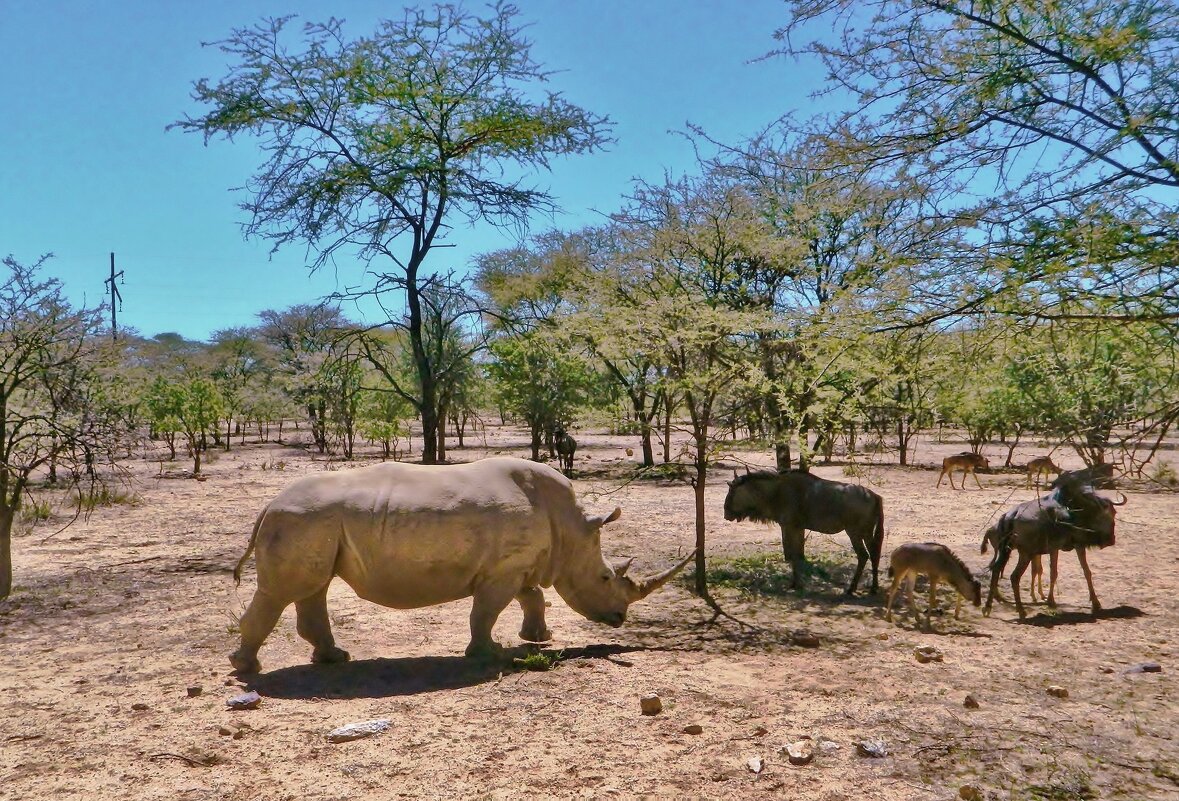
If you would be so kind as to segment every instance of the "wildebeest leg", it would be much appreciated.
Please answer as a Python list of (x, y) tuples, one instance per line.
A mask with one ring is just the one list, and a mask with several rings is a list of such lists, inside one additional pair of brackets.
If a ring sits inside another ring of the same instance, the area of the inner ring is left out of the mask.
[(936, 592), (938, 581), (937, 577), (932, 574), (929, 577), (929, 603), (927, 609), (927, 615), (931, 616), (937, 609)]
[[(983, 489), (981, 483), (977, 477), (977, 473), (973, 470), (970, 471), (970, 473), (974, 478), (979, 489)], [(963, 490), (965, 483), (965, 477), (966, 473), (964, 471), (963, 478)]]
[(917, 616), (918, 612), (914, 597), (914, 592), (917, 576), (916, 571), (910, 571), (906, 580), (906, 592), (907, 606), (913, 615)]
[(1056, 608), (1057, 605), (1055, 600), (1054, 593), (1058, 574), (1059, 550), (1055, 550), (1050, 553), (1050, 586), (1047, 601), (1049, 608)]
[(1096, 595), (1089, 566), (1088, 566), (1084, 548), (1078, 546), (1077, 551), (1078, 558), (1087, 583), (1091, 602), (1092, 612), (1095, 614), (1103, 609)]
[[(943, 478), (945, 478), (948, 472), (944, 468), (939, 475), (938, 481), (935, 488), (939, 488)], [(953, 487), (952, 480), (952, 476), (950, 482)]]
[(1026, 613), (1022, 604), (1020, 589), (1020, 583), (1023, 575), (1031, 561), (1031, 555), (1020, 552), (1017, 564), (1011, 575), (1011, 582), (1014, 599), (1018, 614), (1021, 619), (1026, 618)]
[(960, 612), (962, 601), (962, 596), (960, 593), (956, 593), (956, 599), (955, 612), (954, 616), (956, 620), (960, 618)]
[(238, 649), (228, 657), (235, 670), (241, 673), (256, 673), (260, 671), (260, 664), (257, 658), (257, 652), (266, 638), (274, 628), (284, 608), (288, 605), (290, 601), (281, 601), (259, 590), (254, 595), (249, 606), (239, 621), (241, 641)]
[(503, 581), (482, 584), (474, 591), (472, 610), (470, 616), (471, 640), (465, 651), (466, 656), (497, 656), (501, 649), (491, 636), (492, 629), (499, 615), (517, 593), (517, 586)]
[(1042, 587), (1043, 566), (1041, 555), (1037, 554), (1032, 557), (1030, 568), (1031, 575), (1030, 586), (1030, 595), (1033, 602), (1037, 601), (1037, 580), (1039, 580), (1039, 594), (1041, 601), (1045, 598)]
[(782, 522), (781, 528), (784, 559), (792, 564), (792, 576), (791, 589), (797, 589), (802, 585), (805, 566), (804, 545), (804, 528), (788, 524)]
[(989, 616), (992, 608), (992, 604), (994, 597), (998, 594), (997, 589), (1000, 576), (1005, 568), (1010, 556), (1010, 551), (996, 552), (995, 560), (992, 564), (992, 575), (989, 585), (987, 598), (983, 612), (984, 616)]
[(299, 635), (313, 646), (312, 663), (332, 663), (349, 661), (348, 651), (336, 647), (329, 620), (326, 602), (328, 587), (325, 583), (323, 588), (311, 596), (296, 602), (297, 622), (297, 630)]
[(857, 556), (858, 562), (856, 569), (849, 585), (844, 593), (849, 596), (854, 595), (863, 571), (870, 555), (863, 537), (849, 533), (850, 541)]
[(552, 633), (547, 627), (545, 619), (545, 600), (542, 590), (538, 587), (528, 587), (517, 593), (515, 597), (523, 612), (523, 621), (519, 636), (524, 640), (530, 642), (549, 642), (552, 638)]

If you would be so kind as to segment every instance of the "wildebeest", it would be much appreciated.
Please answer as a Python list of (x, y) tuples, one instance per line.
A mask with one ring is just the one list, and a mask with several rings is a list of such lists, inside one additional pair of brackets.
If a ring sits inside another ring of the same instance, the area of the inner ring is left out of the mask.
[(576, 440), (566, 432), (563, 426), (558, 426), (554, 431), (554, 447), (562, 470), (566, 476), (571, 476), (573, 468), (573, 461), (577, 446)]
[(257, 672), (257, 652), (288, 604), (296, 603), (298, 633), (314, 646), (312, 662), (345, 661), (349, 654), (335, 646), (326, 605), (328, 585), (338, 575), (362, 598), (391, 608), (418, 608), (473, 596), (467, 656), (497, 653), (491, 634), (494, 622), (514, 597), (523, 610), (523, 640), (549, 641), (542, 587), (553, 586), (573, 610), (591, 620), (617, 627), (623, 624), (629, 605), (661, 587), (693, 557), (656, 576), (636, 581), (625, 575), (629, 563), (614, 570), (602, 560), (600, 527), (620, 517), (619, 508), (607, 515), (587, 516), (578, 503), (570, 481), (553, 468), (521, 459), (501, 457), (466, 464), (435, 466), (387, 463), (341, 472), (312, 474), (295, 482), (273, 499), (258, 516), (248, 547), (233, 573), (237, 580), (252, 550), (257, 550), (257, 591), (240, 621), (241, 645), (229, 660), (239, 672)]
[(906, 585), (907, 605), (916, 613), (913, 595), (917, 574), (925, 574), (929, 580), (929, 604), (926, 622), (936, 607), (936, 591), (939, 581), (948, 582), (957, 592), (955, 618), (959, 618), (962, 598), (968, 598), (977, 608), (981, 603), (981, 586), (979, 581), (973, 577), (968, 567), (944, 544), (929, 542), (925, 543), (907, 543), (897, 547), (891, 554), (889, 572), (893, 579), (887, 596), (886, 619), (892, 621), (892, 607), (896, 593), (902, 584)]
[(799, 587), (804, 565), (805, 529), (831, 534), (846, 530), (859, 563), (845, 593), (854, 594), (866, 563), (871, 558), (872, 570), (871, 592), (878, 592), (878, 566), (884, 538), (883, 504), (879, 495), (862, 486), (823, 479), (801, 471), (758, 471), (735, 477), (729, 485), (724, 507), (724, 518), (731, 521), (749, 520), (777, 523), (781, 529), (784, 557), (792, 566), (792, 587)]
[(1055, 489), (1064, 483), (1087, 484), (1099, 489), (1110, 489), (1116, 486), (1113, 478), (1114, 468), (1112, 464), (1101, 463), (1089, 466), (1081, 469), (1061, 472), (1055, 480), (1049, 485), (1050, 489)]
[(964, 452), (943, 458), (941, 474), (935, 487), (940, 487), (942, 479), (948, 476), (951, 488), (958, 489), (953, 483), (953, 471), (962, 470), (962, 485), (959, 489), (965, 489), (965, 478), (967, 474), (972, 475), (980, 489), (982, 488), (975, 471), (981, 469), (989, 469), (989, 460), (980, 454), (969, 452)]
[(1098, 495), (1090, 485), (1065, 480), (1047, 495), (1020, 504), (1007, 511), (983, 536), (982, 550), (985, 554), (988, 543), (994, 545), (995, 553), (991, 563), (991, 577), (984, 615), (989, 615), (1000, 576), (1014, 550), (1020, 555), (1011, 576), (1012, 590), (1019, 617), (1023, 619), (1026, 615), (1020, 596), (1019, 583), (1024, 572), (1036, 555), (1051, 554), (1049, 604), (1055, 606), (1054, 591), (1059, 550), (1075, 550), (1087, 583), (1093, 612), (1102, 608), (1096, 595), (1085, 553), (1089, 547), (1104, 548), (1115, 544), (1115, 507), (1126, 504), (1125, 496), (1117, 503)]
[(1062, 472), (1061, 468), (1054, 463), (1050, 455), (1035, 458), (1029, 461), (1026, 467), (1027, 475), (1027, 487), (1033, 487), (1033, 477), (1035, 486), (1039, 486), (1041, 475), (1045, 476), (1051, 473), (1059, 474)]

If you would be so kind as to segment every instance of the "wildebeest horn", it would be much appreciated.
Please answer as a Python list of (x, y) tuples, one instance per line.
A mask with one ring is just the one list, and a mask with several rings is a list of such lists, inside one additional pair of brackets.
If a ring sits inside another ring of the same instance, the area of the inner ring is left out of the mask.
[(689, 562), (693, 561), (696, 555), (695, 550), (676, 565), (660, 574), (644, 579), (637, 583), (638, 589), (638, 598), (644, 598), (662, 586), (684, 568)]
[(735, 481), (739, 478), (738, 473), (734, 468), (733, 473), (733, 480)]
[(1121, 498), (1121, 501), (1111, 501), (1111, 504), (1115, 506), (1120, 506), (1124, 505), (1128, 502), (1128, 498), (1124, 494), (1119, 491), (1118, 494)]
[(615, 572), (617, 576), (624, 576), (633, 562), (635, 557), (631, 557), (619, 566), (615, 568)]

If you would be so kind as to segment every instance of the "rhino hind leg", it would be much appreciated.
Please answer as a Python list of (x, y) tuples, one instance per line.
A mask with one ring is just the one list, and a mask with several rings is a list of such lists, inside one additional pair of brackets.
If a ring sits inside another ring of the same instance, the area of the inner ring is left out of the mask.
[(276, 625), (283, 610), (289, 602), (278, 600), (259, 590), (254, 595), (248, 608), (239, 621), (241, 640), (239, 647), (229, 658), (232, 666), (238, 673), (256, 673), (260, 671), (260, 664), (257, 658), (259, 648)]
[(313, 646), (312, 663), (333, 663), (349, 661), (350, 657), (347, 651), (336, 647), (329, 620), (326, 601), (328, 587), (325, 583), (324, 587), (311, 596), (296, 602), (297, 628), (299, 635)]
[(542, 590), (538, 587), (529, 587), (520, 591), (515, 597), (523, 612), (523, 623), (519, 635), (524, 641), (539, 643), (552, 641), (552, 632), (547, 627), (545, 619), (545, 600)]

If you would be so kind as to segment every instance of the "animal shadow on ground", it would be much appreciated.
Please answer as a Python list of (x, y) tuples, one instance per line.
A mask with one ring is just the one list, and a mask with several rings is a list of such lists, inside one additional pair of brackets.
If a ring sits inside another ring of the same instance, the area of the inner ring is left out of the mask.
[[(511, 656), (524, 656), (524, 648), (505, 651), (504, 660), (480, 661), (461, 656), (436, 656), (368, 659), (334, 664), (304, 664), (246, 677), (247, 688), (267, 697), (306, 700), (314, 698), (331, 699), (388, 698), (473, 686), (490, 681), (511, 670)], [(596, 645), (563, 649), (561, 661), (579, 658), (608, 659), (616, 654), (645, 649), (637, 646), (613, 645)]]
[(1076, 611), (1063, 612), (1052, 614), (1041, 612), (1024, 620), (1018, 622), (1027, 625), (1049, 628), (1065, 625), (1072, 625), (1097, 622), (1106, 619), (1131, 619), (1146, 616), (1143, 611), (1133, 606), (1121, 605), (1107, 609), (1103, 609), (1096, 613)]

